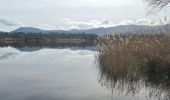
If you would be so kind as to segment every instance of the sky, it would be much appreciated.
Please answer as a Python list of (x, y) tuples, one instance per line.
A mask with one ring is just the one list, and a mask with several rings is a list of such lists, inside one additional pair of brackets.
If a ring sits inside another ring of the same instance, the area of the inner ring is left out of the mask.
[(140, 25), (155, 25), (164, 23), (164, 21), (162, 21), (165, 17), (170, 18), (170, 12), (168, 12), (168, 8), (156, 14), (153, 14), (147, 15), (148, 10), (146, 9), (148, 8), (146, 3), (142, 0), (0, 0), (0, 31), (11, 31), (17, 28), (22, 27), (34, 27), (43, 29), (47, 30), (58, 30), (81, 29), (85, 29), (101, 27), (107, 27), (119, 25), (135, 24)]

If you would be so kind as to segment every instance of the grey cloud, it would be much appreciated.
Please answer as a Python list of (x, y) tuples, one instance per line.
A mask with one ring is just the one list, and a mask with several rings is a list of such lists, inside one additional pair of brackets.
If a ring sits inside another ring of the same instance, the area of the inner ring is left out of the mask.
[(112, 23), (108, 20), (106, 20), (101, 23), (103, 24), (108, 24)]
[(128, 25), (132, 24), (137, 25), (153, 25), (151, 26), (158, 25), (162, 25), (169, 24), (170, 23), (170, 19), (165, 20), (163, 19), (156, 19), (158, 20), (152, 19), (148, 19), (140, 18), (142, 19), (134, 20), (129, 20), (123, 21), (117, 24), (118, 25)]
[(66, 26), (70, 29), (74, 28), (81, 29), (87, 29), (91, 28), (106, 27), (112, 26), (115, 24), (111, 21), (107, 20), (103, 21), (97, 20), (91, 20), (84, 22), (86, 21), (79, 21), (81, 22), (77, 21), (73, 21), (69, 19), (65, 19), (64, 22), (65, 26)]
[[(6, 26), (7, 27), (12, 26), (21, 27), (19, 26), (28, 27), (26, 26), (34, 27), (47, 30), (62, 30), (79, 29), (86, 29), (102, 27), (111, 27), (119, 25), (132, 25), (130, 24), (137, 25), (157, 25), (170, 23), (170, 19), (167, 19), (166, 21), (162, 19), (163, 20), (159, 19), (161, 20), (151, 19), (153, 20), (143, 18), (136, 20), (126, 20), (116, 23), (114, 21), (106, 19), (107, 20), (91, 20), (81, 21), (77, 21), (69, 19), (65, 19), (62, 21), (58, 23), (60, 24), (55, 24), (55, 19), (51, 19), (54, 21), (52, 22), (46, 22), (42, 23), (34, 20), (32, 20), (28, 22), (19, 22), (15, 20), (9, 19), (4, 19), (0, 18), (0, 23), (2, 23), (2, 26)], [(25, 24), (22, 24), (23, 23)]]
[(21, 23), (13, 19), (4, 18), (0, 18), (0, 23), (7, 26), (14, 26), (21, 25)]
[(142, 19), (134, 20), (128, 20), (122, 21), (118, 23), (112, 22), (114, 21), (106, 20), (102, 21), (98, 20), (92, 20), (84, 22), (83, 20), (83, 22), (75, 21), (68, 19), (64, 20), (64, 23), (66, 27), (66, 29), (74, 29), (72, 28), (81, 29), (87, 29), (91, 28), (106, 27), (111, 27), (121, 25), (153, 25), (151, 26), (158, 25), (162, 25), (170, 23), (170, 19), (165, 20), (163, 19), (150, 19), (140, 18)]

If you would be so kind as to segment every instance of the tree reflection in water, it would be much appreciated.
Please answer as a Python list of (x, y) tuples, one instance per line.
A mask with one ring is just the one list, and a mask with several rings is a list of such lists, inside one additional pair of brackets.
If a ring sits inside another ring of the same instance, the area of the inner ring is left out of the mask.
[[(101, 42), (99, 52), (96, 57), (96, 61), (98, 65), (99, 73), (99, 81), (102, 86), (104, 86), (112, 91), (114, 95), (125, 96), (142, 96), (142, 98), (152, 100), (169, 100), (170, 98), (170, 47), (169, 42), (170, 44), (170, 40), (169, 36), (161, 36), (163, 37), (149, 35), (151, 36), (127, 36), (123, 37), (119, 36), (109, 37), (105, 37)], [(152, 46), (147, 46), (150, 45)]]

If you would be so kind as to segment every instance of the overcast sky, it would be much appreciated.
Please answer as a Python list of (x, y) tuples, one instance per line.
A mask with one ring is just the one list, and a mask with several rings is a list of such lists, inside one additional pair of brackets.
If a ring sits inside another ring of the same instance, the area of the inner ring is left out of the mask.
[(85, 29), (99, 27), (106, 27), (125, 24), (158, 24), (160, 23), (160, 19), (162, 19), (166, 16), (170, 18), (170, 14), (167, 8), (167, 11), (163, 11), (159, 14), (147, 16), (146, 4), (141, 0), (0, 0), (0, 30), (9, 31), (10, 31), (17, 28), (22, 26), (25, 27), (29, 26), (34, 27), (45, 29), (75, 29), (73, 28), (80, 29)]

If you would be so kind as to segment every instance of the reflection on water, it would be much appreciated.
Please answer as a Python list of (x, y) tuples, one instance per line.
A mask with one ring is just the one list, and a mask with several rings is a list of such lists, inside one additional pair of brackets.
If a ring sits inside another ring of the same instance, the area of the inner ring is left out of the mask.
[(0, 60), (7, 59), (16, 55), (18, 54), (15, 53), (7, 53), (5, 54), (1, 56), (0, 55)]
[[(22, 46), (15, 46), (15, 48), (9, 46), (0, 48), (0, 99), (5, 100), (148, 100), (170, 100), (170, 72), (169, 65), (163, 66), (158, 61), (154, 60), (147, 64), (147, 66), (142, 65), (139, 59), (129, 53), (121, 57), (118, 51), (114, 56), (112, 53), (104, 53), (96, 51), (98, 47), (88, 45), (83, 47), (81, 46), (74, 46), (76, 45), (62, 47), (60, 46), (31, 46), (26, 45)], [(95, 61), (97, 61), (97, 66), (95, 62)]]
[[(87, 50), (93, 48), (88, 46), (86, 49), (64, 48), (66, 49), (56, 48), (41, 48), (37, 49), (33, 48), (25, 47), (21, 49), (10, 47), (6, 47), (0, 48), (0, 99), (3, 100), (111, 100), (110, 96), (110, 92), (101, 87), (97, 80), (97, 75), (94, 65), (94, 56), (96, 53), (96, 51)], [(75, 47), (78, 48), (80, 47)]]
[(26, 51), (31, 50), (31, 51), (34, 50), (40, 50), (42, 48), (56, 48), (60, 49), (58, 48), (62, 49), (67, 48), (80, 49), (84, 49), (89, 47), (93, 47), (93, 49), (96, 45), (96, 43), (94, 42), (80, 42), (70, 43), (72, 42), (68, 43), (70, 42), (62, 43), (57, 43), (53, 42), (55, 43), (51, 42), (53, 43), (43, 42), (32, 42), (34, 43), (30, 42), (32, 43), (22, 42), (8, 42), (10, 43), (6, 42), (8, 43), (0, 43), (0, 47), (6, 47), (8, 46), (20, 49), (21, 50), (28, 50)]

